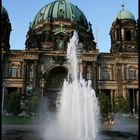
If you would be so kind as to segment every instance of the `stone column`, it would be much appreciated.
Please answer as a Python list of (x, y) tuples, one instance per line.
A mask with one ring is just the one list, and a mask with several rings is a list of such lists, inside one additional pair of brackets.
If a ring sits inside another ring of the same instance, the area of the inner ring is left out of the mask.
[(118, 95), (118, 88), (116, 88), (114, 92), (114, 97), (115, 99)]
[(126, 65), (126, 79), (128, 80), (129, 79), (128, 74), (128, 67)]
[(136, 97), (136, 104), (137, 106), (136, 105), (137, 109), (137, 113), (139, 113), (139, 90), (137, 90)]
[(82, 75), (85, 80), (86, 77), (86, 65), (84, 61), (83, 64), (83, 75)]
[(123, 88), (122, 92), (123, 96), (127, 101), (127, 95), (126, 86), (123, 86), (122, 90)]
[(98, 67), (98, 76), (99, 80), (101, 80), (100, 73), (100, 64)]
[[(130, 93), (129, 89), (126, 89), (127, 93), (126, 91), (127, 97), (127, 99), (129, 107), (130, 107)], [(129, 111), (131, 111), (130, 109)]]
[(107, 67), (109, 68), (109, 80), (112, 80), (112, 67), (111, 66)]
[(122, 94), (122, 66), (120, 65), (118, 65), (118, 71), (117, 69), (118, 73), (117, 71), (118, 81), (118, 94)]
[(92, 81), (95, 92), (97, 92), (97, 73), (96, 66), (96, 62), (93, 62), (93, 70), (92, 68), (93, 73), (90, 75), (93, 75)]
[(7, 62), (6, 62), (4, 66), (3, 64), (4, 68), (3, 67), (4, 72), (3, 70), (4, 77), (7, 77), (9, 68)]
[(116, 87), (113, 91), (113, 109), (115, 109), (115, 102), (116, 98), (118, 95), (118, 89)]
[(84, 71), (83, 73), (83, 66), (84, 68), (82, 61), (82, 59), (80, 59), (79, 63), (79, 67), (81, 75), (83, 76)]
[(23, 62), (21, 62), (20, 73), (20, 78), (23, 78), (23, 71), (24, 67)]
[(44, 95), (45, 84), (46, 82), (43, 78), (40, 82), (40, 90), (41, 94), (40, 92), (42, 98)]
[(117, 31), (115, 31), (115, 40), (117, 40)]
[(38, 69), (37, 62), (35, 60), (34, 65), (34, 86), (33, 84), (34, 87), (35, 92), (37, 89), (37, 81)]
[(124, 79), (124, 65), (122, 65), (122, 82)]
[(114, 108), (114, 96), (113, 89), (111, 89), (111, 104), (112, 106), (111, 107), (112, 112)]
[(11, 73), (10, 62), (8, 62), (7, 65), (7, 74), (9, 78), (11, 75), (10, 71)]
[(138, 67), (136, 70), (136, 80), (138, 81), (139, 74), (138, 73)]
[(23, 74), (22, 72), (23, 84), (22, 93), (25, 94), (25, 90), (27, 82), (26, 84), (26, 82), (27, 78), (26, 80), (27, 72), (27, 65), (25, 61), (23, 64), (23, 72), (22, 70)]
[(19, 86), (17, 90), (18, 92), (18, 93), (22, 94), (20, 92), (20, 88)]
[(21, 65), (18, 65), (17, 74), (18, 78), (22, 77), (21, 76), (20, 72), (21, 70)]
[(97, 88), (98, 86), (98, 95), (100, 93), (101, 89), (100, 85), (98, 84)]
[(115, 72), (114, 65), (112, 65), (112, 80), (115, 80), (114, 74)]
[(122, 35), (122, 40), (124, 40), (124, 29), (121, 29), (121, 35), (122, 33), (121, 37)]
[(134, 112), (132, 113), (135, 113), (136, 109), (136, 100), (135, 93), (135, 89), (133, 87), (133, 106)]

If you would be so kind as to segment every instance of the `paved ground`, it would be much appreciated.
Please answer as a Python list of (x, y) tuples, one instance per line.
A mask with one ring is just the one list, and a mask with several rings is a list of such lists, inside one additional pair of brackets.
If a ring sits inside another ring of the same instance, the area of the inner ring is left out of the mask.
[(3, 139), (1, 140), (42, 140), (40, 134), (40, 126), (38, 125), (3, 125), (2, 128), (2, 137)]
[[(46, 128), (42, 125), (2, 125), (2, 140), (44, 140), (41, 135), (41, 131)], [(102, 140), (124, 140), (129, 139), (134, 140), (138, 140), (138, 126), (137, 124), (133, 125), (128, 124), (124, 125), (120, 125), (118, 126), (112, 125), (107, 125), (101, 126), (101, 131), (106, 135), (102, 136), (105, 138)], [(124, 137), (119, 137), (122, 135), (122, 131), (123, 132)], [(58, 130), (54, 130), (54, 136), (56, 131)], [(132, 137), (130, 139), (130, 135), (134, 137)], [(110, 138), (110, 136), (112, 137), (114, 138)]]
[(138, 135), (138, 124), (127, 124), (123, 125), (122, 123), (122, 125), (120, 124), (118, 125), (111, 125), (107, 126), (105, 125), (101, 127), (103, 129), (101, 130), (105, 130), (116, 131), (127, 132), (137, 135)]

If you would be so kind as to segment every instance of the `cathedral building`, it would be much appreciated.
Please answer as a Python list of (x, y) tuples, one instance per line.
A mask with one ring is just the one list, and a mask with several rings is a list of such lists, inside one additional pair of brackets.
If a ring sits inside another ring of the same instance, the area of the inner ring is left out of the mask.
[(85, 80), (92, 80), (92, 85), (97, 95), (101, 92), (105, 94), (109, 98), (113, 109), (115, 98), (119, 95), (123, 95), (128, 101), (130, 110), (131, 112), (134, 108), (137, 113), (139, 110), (138, 69), (138, 25), (137, 21), (132, 13), (124, 9), (123, 4), (121, 10), (116, 15), (109, 32), (111, 40), (111, 45), (110, 52), (106, 53), (100, 53), (94, 38), (91, 25), (87, 20), (83, 12), (79, 8), (68, 1), (64, 0), (55, 0), (39, 10), (34, 19), (30, 24), (26, 37), (26, 45), (25, 50), (12, 50), (9, 43), (10, 33), (12, 29), (8, 14), (8, 13), (4, 7), (2, 7), (2, 74), (4, 91), (7, 95), (13, 92), (17, 92), (23, 96), (28, 96), (28, 94), (38, 94), (43, 97), (46, 97), (52, 100), (52, 105), (54, 104), (62, 87), (63, 81), (66, 77), (68, 72), (68, 63), (66, 59), (67, 45), (74, 32), (72, 31), (76, 30), (79, 36), (79, 42), (77, 47), (78, 53), (78, 58), (79, 70)]

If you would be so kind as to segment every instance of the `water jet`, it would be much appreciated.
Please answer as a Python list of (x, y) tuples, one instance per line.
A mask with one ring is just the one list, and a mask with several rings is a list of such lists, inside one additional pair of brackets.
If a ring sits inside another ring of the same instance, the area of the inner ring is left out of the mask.
[(92, 88), (91, 84), (92, 84), (90, 80), (89, 81), (85, 81), (82, 77), (82, 76), (79, 72), (77, 53), (78, 39), (78, 35), (76, 31), (75, 30), (72, 38), (71, 38), (69, 43), (68, 44), (67, 53), (68, 69), (69, 69), (68, 73), (67, 80), (65, 78), (63, 85), (61, 93), (60, 103), (58, 111), (55, 115), (55, 116), (50, 115), (49, 120), (46, 126), (44, 133), (44, 139), (47, 140), (64, 140), (68, 139), (73, 140), (95, 140), (98, 134), (99, 128), (99, 119), (99, 110), (98, 101), (95, 94), (94, 90)]

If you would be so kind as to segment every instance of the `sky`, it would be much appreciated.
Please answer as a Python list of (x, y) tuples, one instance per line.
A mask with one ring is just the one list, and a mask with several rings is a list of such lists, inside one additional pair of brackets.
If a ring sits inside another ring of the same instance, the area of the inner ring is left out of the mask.
[[(121, 9), (121, 5), (124, 4), (124, 9), (131, 12), (135, 17), (136, 21), (138, 18), (138, 0), (67, 0), (71, 3), (78, 6), (78, 8), (82, 10), (87, 19), (92, 25), (93, 34), (97, 42), (98, 46), (99, 52), (110, 52), (111, 44), (111, 42), (109, 32), (115, 16)], [(2, 0), (2, 4), (6, 9), (9, 15), (10, 23), (11, 21), (12, 29), (10, 39), (10, 45), (12, 50), (24, 50), (25, 48), (26, 35), (29, 28), (29, 23), (33, 21), (38, 11), (47, 4), (55, 0)]]

